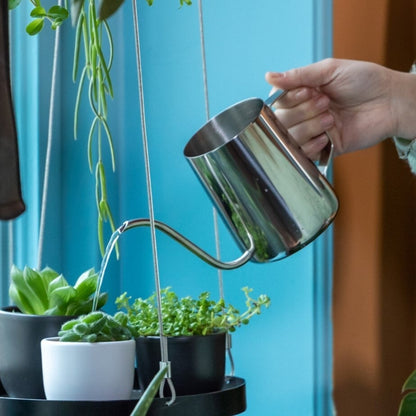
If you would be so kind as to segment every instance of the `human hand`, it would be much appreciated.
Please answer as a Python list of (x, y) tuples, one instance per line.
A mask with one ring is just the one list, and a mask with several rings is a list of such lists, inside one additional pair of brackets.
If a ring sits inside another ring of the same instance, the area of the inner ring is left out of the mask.
[[(333, 139), (335, 155), (345, 153), (371, 146), (388, 137), (395, 135), (410, 134), (409, 129), (403, 125), (403, 117), (398, 113), (405, 111), (399, 97), (407, 97), (406, 86), (409, 74), (394, 71), (373, 63), (359, 61), (327, 59), (308, 66), (294, 69), (281, 73), (268, 72), (265, 78), (272, 86), (289, 91), (276, 104), (276, 114), (298, 142), (309, 157), (316, 158), (327, 143), (327, 137), (322, 133), (327, 130)], [(414, 78), (411, 83), (416, 87)], [(416, 100), (416, 94), (412, 100)]]

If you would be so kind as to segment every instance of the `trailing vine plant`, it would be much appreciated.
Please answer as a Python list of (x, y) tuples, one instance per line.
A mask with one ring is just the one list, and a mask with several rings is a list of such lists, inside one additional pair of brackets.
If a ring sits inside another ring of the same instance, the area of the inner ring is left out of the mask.
[[(104, 222), (109, 222), (112, 233), (116, 229), (108, 200), (105, 166), (103, 160), (103, 146), (106, 141), (110, 153), (112, 169), (115, 170), (115, 157), (113, 139), (108, 123), (108, 112), (107, 101), (114, 96), (110, 72), (113, 60), (113, 42), (110, 28), (106, 20), (98, 18), (95, 0), (86, 0), (82, 5), (76, 18), (76, 31), (74, 52), (73, 79), (75, 83), (78, 77), (78, 91), (75, 104), (74, 125), (74, 138), (78, 138), (78, 120), (81, 98), (84, 91), (87, 93), (91, 110), (93, 115), (88, 135), (88, 161), (90, 170), (95, 176), (95, 195), (98, 217), (98, 222), (97, 226), (99, 247), (102, 254), (105, 250), (104, 237)], [(79, 74), (79, 66), (82, 43), (84, 51), (84, 65)], [(108, 42), (108, 57), (106, 58), (103, 51), (104, 41)]]
[[(125, 0), (71, 0), (69, 13), (68, 0), (64, 0), (63, 5), (57, 4), (47, 9), (42, 4), (42, 0), (29, 0), (33, 6), (30, 15), (32, 19), (25, 29), (29, 35), (36, 35), (44, 28), (45, 21), (49, 21), (52, 29), (57, 29), (70, 15), (72, 23), (76, 28), (73, 68), (73, 81), (78, 83), (78, 87), (74, 111), (74, 139), (78, 138), (78, 121), (81, 101), (83, 94), (87, 94), (92, 115), (88, 136), (88, 162), (90, 170), (95, 178), (95, 195), (98, 218), (97, 229), (99, 248), (103, 256), (105, 250), (104, 235), (104, 223), (108, 222), (112, 233), (116, 230), (115, 224), (108, 198), (106, 175), (104, 160), (104, 147), (106, 143), (111, 161), (112, 170), (115, 171), (115, 154), (113, 137), (108, 121), (108, 99), (114, 97), (113, 86), (110, 73), (113, 60), (113, 41), (110, 27), (106, 20), (115, 13)], [(8, 0), (9, 9), (14, 9), (20, 4), (22, 0)], [(179, 0), (180, 6), (192, 4), (191, 0)], [(81, 51), (83, 48), (83, 69), (80, 68)], [(146, 0), (149, 6), (153, 5), (153, 0)], [(108, 52), (106, 57), (104, 49)]]

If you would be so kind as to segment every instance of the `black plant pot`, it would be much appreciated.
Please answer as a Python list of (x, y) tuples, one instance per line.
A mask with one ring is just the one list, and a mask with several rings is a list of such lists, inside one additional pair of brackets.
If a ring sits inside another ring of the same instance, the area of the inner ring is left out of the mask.
[[(185, 395), (206, 393), (220, 390), (224, 384), (225, 364), (225, 344), (226, 334), (222, 332), (203, 336), (190, 336), (168, 337), (168, 357), (171, 364), (171, 374), (177, 396)], [(136, 358), (139, 384), (140, 389), (144, 390), (158, 371), (161, 358), (159, 337), (138, 337), (136, 341)], [(169, 388), (165, 386), (165, 395), (170, 396)]]
[(0, 381), (9, 397), (43, 399), (45, 396), (43, 387), (40, 342), (43, 338), (56, 336), (62, 324), (74, 317), (64, 316), (53, 316), (33, 315), (23, 314), (15, 307), (4, 307), (0, 309)]

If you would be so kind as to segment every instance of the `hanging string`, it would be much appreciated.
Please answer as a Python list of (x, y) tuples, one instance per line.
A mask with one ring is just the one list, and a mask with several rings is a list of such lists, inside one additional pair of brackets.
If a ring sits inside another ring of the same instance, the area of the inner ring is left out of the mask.
[[(210, 118), (209, 98), (208, 89), (207, 65), (206, 63), (205, 38), (203, 15), (202, 0), (198, 0), (199, 18), (200, 37), (202, 60), (202, 66), (204, 90), (205, 108), (207, 122)], [(218, 211), (214, 206), (212, 209), (213, 216), (214, 232), (216, 251), (217, 259), (220, 260), (221, 256), (220, 242), (218, 222)], [(235, 369), (233, 357), (231, 351), (232, 345), (231, 334), (227, 332), (226, 337), (226, 350), (230, 363), (230, 376), (234, 376)], [(220, 298), (224, 300), (224, 293), (223, 274), (221, 269), (217, 269), (219, 289)]]
[[(208, 90), (208, 86), (207, 67), (206, 63), (205, 40), (204, 26), (203, 19), (203, 15), (202, 0), (198, 0), (199, 18), (200, 40), (201, 45), (202, 65), (203, 78), (204, 92), (205, 106), (206, 118), (207, 122), (210, 118), (209, 97)], [(213, 217), (214, 231), (216, 251), (217, 258), (220, 259), (220, 246), (219, 239), (218, 220), (218, 216), (217, 209), (213, 206)], [(217, 269), (220, 297), (222, 299), (224, 299), (223, 274), (221, 269)]]
[[(134, 25), (136, 57), (138, 84), (140, 107), (140, 113), (143, 149), (145, 164), (148, 205), (150, 225), (153, 258), (154, 276), (157, 300), (160, 340), (161, 356), (161, 365), (168, 366), (168, 373), (164, 380), (167, 380), (172, 395), (170, 401), (166, 403), (169, 405), (173, 404), (176, 399), (176, 393), (170, 375), (170, 365), (168, 358), (167, 338), (164, 334), (163, 325), (163, 320), (161, 306), (161, 293), (157, 246), (152, 186), (150, 167), (150, 160), (148, 146), (145, 109), (141, 56), (139, 30), (139, 24), (136, 0), (132, 0)], [(163, 398), (163, 392), (164, 382), (162, 382), (159, 393)]]
[[(39, 271), (42, 266), (46, 216), (47, 203), (49, 187), (49, 182), (53, 133), (54, 112), (55, 108), (56, 87), (57, 67), (60, 38), (60, 27), (58, 26), (55, 31), (54, 43), (53, 62), (51, 84), (51, 90), (49, 108), (48, 132), (44, 174), (40, 220), (39, 231), (38, 248), (37, 267)], [(61, 6), (62, 1), (58, 1), (58, 5)]]

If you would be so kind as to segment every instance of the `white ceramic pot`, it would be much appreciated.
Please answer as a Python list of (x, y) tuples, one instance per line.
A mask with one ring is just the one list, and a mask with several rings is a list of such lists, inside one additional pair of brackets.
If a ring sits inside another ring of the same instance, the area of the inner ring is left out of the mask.
[(49, 400), (92, 401), (129, 400), (133, 389), (135, 360), (135, 340), (90, 343), (86, 342), (61, 342), (56, 338), (45, 338), (41, 342), (43, 381), (46, 398)]

